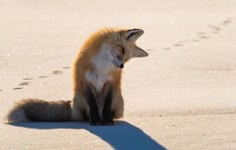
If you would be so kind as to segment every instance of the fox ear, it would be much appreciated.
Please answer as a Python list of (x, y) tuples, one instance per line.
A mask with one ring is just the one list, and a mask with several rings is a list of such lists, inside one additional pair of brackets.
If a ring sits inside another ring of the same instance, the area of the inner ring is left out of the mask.
[(129, 29), (128, 31), (127, 29), (125, 36), (126, 36), (126, 40), (129, 41), (134, 42), (145, 32), (143, 30), (139, 29)]
[(137, 48), (133, 49), (132, 53), (132, 57), (144, 57), (148, 56), (148, 53), (142, 49), (138, 47), (135, 47)]

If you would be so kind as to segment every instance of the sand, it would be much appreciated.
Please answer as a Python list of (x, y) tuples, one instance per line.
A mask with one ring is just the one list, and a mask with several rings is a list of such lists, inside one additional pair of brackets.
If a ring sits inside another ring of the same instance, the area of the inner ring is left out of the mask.
[(146, 32), (136, 43), (149, 53), (149, 57), (131, 60), (124, 69), (122, 89), (125, 100), (125, 116), (113, 126), (99, 127), (92, 127), (85, 123), (70, 122), (66, 123), (25, 123), (14, 125), (7, 125), (0, 122), (0, 149), (88, 149), (172, 149), (176, 150), (197, 149), (236, 149), (236, 54), (235, 49), (236, 27), (236, 2), (232, 0), (199, 1), (195, 0), (166, 1), (158, 0), (144, 1), (138, 0), (122, 1), (82, 1), (56, 1), (0, 0), (0, 16), (1, 20), (0, 37), (0, 119), (3, 119), (4, 114), (14, 102), (24, 98), (32, 97), (49, 100), (66, 99), (72, 99), (71, 65), (80, 46), (89, 35), (98, 29), (105, 27), (141, 28)]

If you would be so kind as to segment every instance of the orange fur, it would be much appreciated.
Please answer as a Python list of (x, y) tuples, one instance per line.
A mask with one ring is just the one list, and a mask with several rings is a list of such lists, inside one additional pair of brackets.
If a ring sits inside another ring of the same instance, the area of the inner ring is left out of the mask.
[[(121, 92), (121, 85), (122, 69), (125, 62), (134, 57), (144, 57), (148, 55), (146, 52), (137, 46), (136, 46), (135, 42), (144, 32), (140, 29), (132, 29), (128, 30), (124, 29), (119, 29), (107, 28), (98, 31), (91, 35), (88, 39), (80, 49), (78, 54), (74, 62), (73, 67), (73, 82), (74, 98), (72, 104), (72, 120), (84, 120), (84, 116), (87, 116), (89, 119), (90, 113), (89, 114), (90, 107), (89, 100), (86, 96), (86, 90), (88, 85), (92, 84), (92, 87), (95, 87), (96, 99), (98, 107), (99, 115), (102, 120), (103, 114), (103, 107), (110, 107), (114, 118), (119, 118), (123, 116), (124, 106), (123, 98)], [(104, 99), (100, 99), (99, 97), (104, 94), (101, 90), (107, 83), (111, 84), (113, 89), (113, 94), (111, 104), (111, 106), (105, 106)]]
[[(82, 85), (86, 84), (84, 82), (85, 74), (87, 70), (92, 70), (94, 69), (92, 64), (89, 61), (91, 58), (92, 57), (98, 54), (99, 50), (99, 49), (104, 42), (108, 42), (111, 40), (112, 36), (112, 34), (114, 34), (117, 32), (123, 31), (122, 29), (118, 29), (106, 28), (96, 32), (88, 38), (80, 49), (78, 54), (74, 62), (73, 67), (73, 87), (74, 91), (80, 91), (85, 87)], [(121, 73), (123, 71), (119, 70), (115, 70), (115, 71), (111, 73), (113, 77), (115, 85), (116, 85), (115, 89), (119, 90), (120, 87)]]

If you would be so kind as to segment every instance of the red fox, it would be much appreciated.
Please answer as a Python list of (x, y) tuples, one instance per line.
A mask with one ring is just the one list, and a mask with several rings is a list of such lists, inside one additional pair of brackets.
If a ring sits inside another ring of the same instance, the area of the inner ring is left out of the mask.
[(29, 99), (23, 100), (15, 104), (15, 105), (9, 112), (6, 117), (6, 122), (8, 123), (32, 121), (89, 121), (91, 125), (104, 124), (113, 125), (113, 119), (119, 118), (123, 116), (124, 106), (123, 98), (121, 92), (121, 81), (122, 69), (125, 63), (132, 58), (148, 56), (148, 53), (138, 47), (135, 43), (138, 38), (145, 32), (140, 29), (119, 29), (107, 28), (98, 31), (88, 38), (88, 39), (81, 48), (74, 62), (73, 69), (73, 85), (74, 97), (72, 101), (46, 101), (35, 99)]

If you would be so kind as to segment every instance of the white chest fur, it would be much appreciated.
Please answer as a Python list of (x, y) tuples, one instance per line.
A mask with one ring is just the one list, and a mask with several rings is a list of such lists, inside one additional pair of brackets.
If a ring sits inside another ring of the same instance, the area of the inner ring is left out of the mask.
[(85, 74), (87, 81), (88, 81), (93, 84), (97, 91), (101, 91), (104, 85), (107, 81), (111, 81), (112, 80), (112, 76), (110, 75), (104, 74), (100, 72), (89, 71)]
[(91, 62), (94, 68), (95, 69), (86, 72), (85, 76), (87, 81), (88, 81), (93, 84), (97, 91), (101, 91), (104, 85), (107, 81), (111, 81), (112, 79), (111, 71), (114, 69), (115, 69), (115, 67), (112, 62), (112, 57), (111, 52), (107, 49), (106, 45), (105, 47), (103, 46), (99, 54), (96, 56), (92, 58)]

